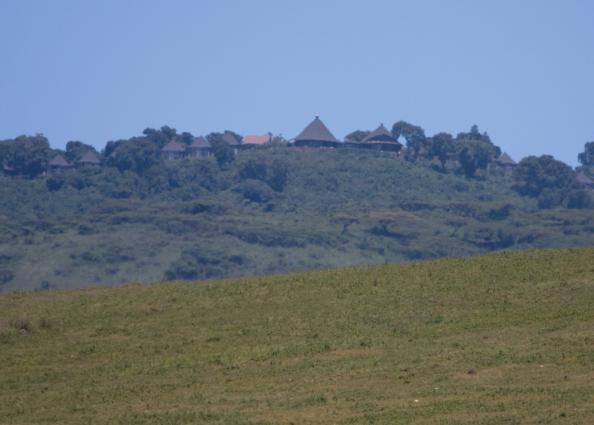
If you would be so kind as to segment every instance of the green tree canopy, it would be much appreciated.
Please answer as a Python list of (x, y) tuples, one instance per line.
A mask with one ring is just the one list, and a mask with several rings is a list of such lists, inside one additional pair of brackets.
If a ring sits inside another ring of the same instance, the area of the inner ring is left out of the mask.
[(442, 168), (445, 172), (445, 167), (447, 159), (453, 154), (455, 153), (456, 148), (454, 140), (451, 134), (443, 132), (435, 135), (429, 140), (429, 144), (430, 148), (429, 151), (431, 157), (437, 157), (440, 162)]
[(117, 167), (121, 171), (131, 171), (142, 174), (161, 161), (160, 148), (157, 144), (145, 137), (134, 137), (130, 139), (108, 143), (105, 151), (110, 153), (106, 164)]
[(41, 133), (34, 136), (20, 136), (15, 139), (1, 141), (0, 144), (1, 165), (5, 165), (12, 168), (15, 174), (26, 176), (32, 178), (40, 175), (46, 171), (51, 154), (51, 151), (48, 140)]
[(492, 143), (482, 140), (457, 140), (458, 160), (465, 176), (470, 178), (475, 177), (478, 170), (481, 169), (486, 169), (490, 161), (497, 156), (497, 151)]
[(224, 169), (229, 164), (234, 161), (235, 157), (235, 153), (233, 148), (223, 139), (223, 133), (209, 133), (206, 137), (211, 144), (215, 158), (220, 169)]
[(415, 160), (421, 152), (426, 146), (426, 136), (424, 130), (420, 127), (404, 121), (397, 121), (392, 128), (392, 136), (397, 139), (401, 136), (405, 139), (409, 154)]
[(160, 148), (164, 147), (168, 143), (176, 138), (177, 138), (177, 130), (168, 126), (163, 126), (159, 129), (147, 128), (142, 132), (146, 138), (146, 139), (156, 144)]
[(92, 146), (79, 141), (69, 141), (66, 145), (66, 149), (65, 153), (66, 159), (70, 162), (75, 162), (81, 159), (87, 152), (91, 151), (97, 153), (96, 149)]
[(523, 159), (516, 168), (514, 172), (514, 178), (515, 180), (514, 189), (523, 195), (538, 198), (540, 207), (547, 208), (560, 204), (575, 186), (575, 174), (571, 167), (549, 155), (544, 155), (539, 157), (531, 156)]
[(369, 131), (357, 130), (355, 130), (347, 135), (345, 138), (346, 140), (354, 142), (359, 142), (366, 138), (370, 133)]
[(500, 148), (493, 143), (489, 135), (485, 132), (481, 133), (478, 126), (476, 124), (471, 127), (470, 132), (460, 132), (456, 137), (456, 141), (481, 141), (489, 144), (493, 146), (494, 151), (493, 156), (495, 158), (500, 156), (502, 152)]
[(578, 160), (582, 165), (587, 166), (594, 166), (594, 141), (590, 142), (589, 142), (584, 145), (584, 150), (583, 152), (578, 154)]

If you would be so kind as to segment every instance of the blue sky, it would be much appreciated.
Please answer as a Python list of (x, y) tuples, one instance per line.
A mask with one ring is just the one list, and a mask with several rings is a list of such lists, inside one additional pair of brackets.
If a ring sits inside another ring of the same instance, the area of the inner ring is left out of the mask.
[(167, 1), (97, 0), (5, 0), (0, 2), (0, 140), (23, 134), (45, 133), (54, 147), (63, 147), (68, 140), (81, 140), (101, 148), (106, 141), (140, 134), (144, 128), (168, 125), (197, 135), (229, 128), (243, 134), (274, 132), (292, 138), (318, 113), (338, 138), (355, 129), (373, 129), (381, 122), (391, 125), (400, 118), (422, 126), (429, 135), (440, 131), (459, 132), (475, 123), (516, 159), (531, 154), (548, 153), (573, 165), (585, 142), (594, 140), (594, 2), (571, 0), (546, 1), (444, 0), (289, 1), (171, 0)]

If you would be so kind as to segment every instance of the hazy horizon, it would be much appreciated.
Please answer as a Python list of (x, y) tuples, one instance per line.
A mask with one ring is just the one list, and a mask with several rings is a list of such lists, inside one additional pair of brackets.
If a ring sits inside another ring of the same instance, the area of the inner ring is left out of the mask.
[(0, 49), (3, 65), (0, 70), (0, 140), (24, 134), (44, 133), (58, 149), (70, 140), (80, 140), (101, 149), (107, 141), (140, 134), (144, 128), (166, 125), (198, 135), (229, 129), (245, 134), (272, 132), (292, 138), (318, 114), (339, 139), (355, 129), (374, 129), (381, 121), (388, 126), (401, 119), (423, 126), (429, 136), (442, 130), (455, 134), (476, 124), (516, 160), (531, 154), (550, 154), (574, 166), (585, 142), (594, 140), (594, 48), (594, 4), (581, 1), (516, 2), (428, 1), (313, 2), (161, 1), (105, 1), (93, 3), (61, 0), (5, 2), (0, 7)]

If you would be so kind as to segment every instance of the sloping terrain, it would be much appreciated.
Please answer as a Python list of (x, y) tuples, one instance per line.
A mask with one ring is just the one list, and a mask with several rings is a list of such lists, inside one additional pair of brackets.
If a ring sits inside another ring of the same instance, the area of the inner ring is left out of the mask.
[(0, 423), (5, 424), (316, 424), (593, 424), (594, 416), (594, 249), (553, 251), (506, 252), (484, 256), (410, 263), (405, 265), (361, 267), (193, 284), (176, 282), (157, 285), (128, 285), (116, 288), (0, 294)]
[[(241, 152), (233, 163), (221, 171), (212, 158), (167, 162), (141, 175), (109, 168), (76, 170), (33, 180), (0, 177), (0, 291), (82, 287), (119, 284), (132, 281), (153, 282), (169, 279), (208, 279), (244, 275), (265, 274), (354, 265), (392, 263), (410, 260), (475, 254), (502, 249), (590, 246), (594, 237), (594, 215), (591, 210), (538, 209), (534, 199), (520, 197), (512, 188), (512, 177), (494, 168), (485, 179), (469, 179), (450, 173), (441, 173), (426, 163), (413, 164), (385, 154), (357, 150), (307, 151), (283, 147)], [(286, 171), (286, 182), (281, 178), (271, 182), (269, 176), (279, 169)]]

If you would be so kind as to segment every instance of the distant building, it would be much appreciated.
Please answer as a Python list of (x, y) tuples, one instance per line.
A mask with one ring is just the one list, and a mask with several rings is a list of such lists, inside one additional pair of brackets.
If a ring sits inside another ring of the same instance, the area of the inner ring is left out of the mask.
[(337, 147), (342, 145), (328, 129), (317, 115), (314, 120), (295, 138), (294, 145), (302, 147)]
[(52, 172), (61, 172), (73, 168), (72, 164), (67, 161), (61, 154), (56, 154), (50, 161), (48, 165), (49, 165), (49, 170)]
[(210, 156), (212, 153), (212, 146), (208, 140), (202, 136), (200, 136), (195, 138), (193, 142), (187, 149), (187, 156), (191, 158), (195, 158), (206, 157)]
[(500, 157), (495, 160), (495, 163), (506, 171), (511, 172), (517, 165), (516, 161), (515, 161), (505, 152), (503, 153), (502, 153)]
[(260, 146), (265, 146), (270, 144), (272, 140), (272, 134), (266, 134), (264, 135), (247, 135), (243, 138), (243, 142), (241, 146), (244, 148), (250, 148)]
[(587, 176), (584, 172), (581, 171), (577, 173), (576, 178), (576, 182), (580, 185), (587, 188), (592, 189), (594, 189), (594, 180)]
[(176, 160), (183, 159), (185, 155), (186, 151), (186, 147), (180, 143), (172, 141), (167, 144), (161, 149), (161, 153), (164, 159), (169, 160)]
[(97, 167), (101, 165), (101, 161), (99, 157), (94, 151), (90, 150), (88, 152), (84, 154), (80, 160), (78, 160), (77, 165), (81, 166), (82, 167)]
[(363, 139), (360, 143), (363, 147), (386, 151), (399, 152), (402, 148), (402, 144), (395, 138), (392, 135), (384, 126), (382, 123), (380, 126)]

